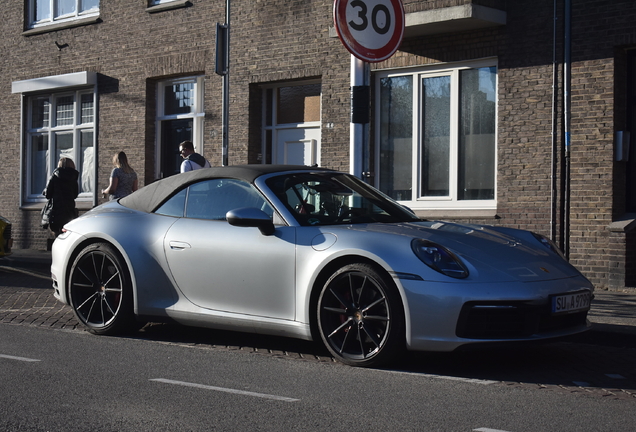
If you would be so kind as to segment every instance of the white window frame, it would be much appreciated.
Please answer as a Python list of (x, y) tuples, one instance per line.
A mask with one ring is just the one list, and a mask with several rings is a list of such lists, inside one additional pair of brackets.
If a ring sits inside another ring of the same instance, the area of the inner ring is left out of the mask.
[[(200, 75), (164, 80), (157, 83), (157, 115), (155, 128), (156, 132), (155, 155), (162, 155), (161, 128), (161, 123), (168, 120), (193, 119), (192, 141), (197, 153), (203, 154), (203, 138), (205, 113), (204, 108), (204, 76)], [(195, 100), (190, 113), (165, 115), (165, 87), (182, 83), (193, 83)], [(155, 161), (155, 178), (161, 178), (161, 161), (159, 156)]]
[[(278, 115), (278, 89), (282, 88), (300, 86), (321, 84), (320, 101), (321, 106), (320, 113), (322, 116), (322, 81), (318, 79), (309, 80), (288, 82), (284, 82), (273, 84), (269, 84), (261, 86), (262, 96), (262, 116), (261, 120), (262, 124), (261, 139), (261, 163), (266, 164), (266, 155), (268, 151), (266, 134), (270, 131), (272, 142), (272, 153), (274, 145), (277, 141), (279, 132), (282, 130), (310, 128), (321, 128), (322, 120), (297, 123), (277, 123)], [(312, 143), (312, 164), (316, 164), (320, 165), (320, 150), (316, 144)], [(271, 125), (267, 125), (268, 120), (267, 118), (268, 110), (266, 92), (272, 89), (272, 104), (269, 108), (271, 117)], [(280, 161), (276, 161), (274, 153), (271, 155), (272, 163), (283, 163)]]
[(41, 19), (36, 21), (35, 13), (37, 0), (27, 0), (28, 6), (28, 22), (29, 28), (35, 28), (59, 23), (68, 22), (91, 17), (99, 16), (100, 6), (94, 7), (85, 11), (80, 10), (83, 0), (74, 0), (76, 4), (75, 12), (74, 13), (56, 16), (55, 5), (56, 0), (39, 0), (42, 1), (48, 1), (51, 13), (49, 17)]
[[(473, 69), (489, 67), (498, 67), (497, 59), (484, 59), (479, 61), (457, 64), (447, 64), (408, 69), (378, 71), (375, 75), (375, 125), (375, 140), (379, 148), (375, 153), (375, 161), (376, 169), (375, 186), (380, 188), (380, 166), (381, 162), (379, 147), (381, 137), (380, 131), (381, 113), (380, 83), (383, 78), (397, 77), (411, 75), (413, 81), (412, 161), (412, 196), (410, 200), (399, 201), (414, 210), (486, 210), (497, 209), (497, 161), (498, 109), (499, 95), (497, 90), (498, 84), (498, 73), (496, 80), (495, 123), (494, 195), (493, 200), (458, 200), (457, 192), (458, 176), (459, 86), (459, 74), (461, 70)], [(450, 76), (451, 82), (450, 120), (451, 124), (450, 131), (449, 196), (422, 196), (421, 186), (422, 176), (421, 156), (423, 151), (421, 124), (422, 106), (422, 89), (421, 82), (423, 78)]]
[[(51, 154), (54, 141), (51, 135), (61, 131), (70, 131), (73, 135), (73, 159), (78, 169), (84, 171), (83, 175), (89, 178), (89, 191), (80, 194), (77, 201), (97, 205), (96, 185), (97, 171), (97, 148), (98, 110), (97, 76), (95, 72), (84, 71), (60, 75), (48, 76), (12, 82), (11, 94), (22, 94), (21, 123), (21, 166), (26, 168), (21, 174), (22, 176), (20, 196), (22, 205), (34, 204), (39, 205), (46, 200), (39, 190), (33, 190), (31, 166), (34, 161), (32, 153), (31, 140), (32, 136), (47, 134), (49, 140), (46, 161), (46, 180), (50, 177), (58, 162), (56, 157), (57, 153)], [(55, 98), (70, 94), (74, 95), (73, 125), (57, 126), (53, 123), (55, 104)], [(32, 108), (30, 101), (35, 98), (48, 97), (50, 105), (48, 126), (37, 128), (32, 127)], [(92, 144), (93, 152), (92, 172), (85, 172), (81, 165), (81, 131), (91, 131), (93, 136)], [(78, 102), (81, 98), (81, 94), (93, 94), (93, 111), (92, 122), (78, 123), (81, 119), (81, 106)]]
[[(32, 143), (33, 138), (39, 136), (47, 136), (48, 142), (48, 148), (46, 158), (47, 180), (56, 168), (59, 160), (56, 148), (56, 136), (62, 133), (72, 134), (73, 140), (73, 148), (70, 157), (75, 163), (78, 170), (82, 174), (81, 136), (83, 132), (92, 132), (93, 136), (92, 146), (93, 150), (93, 161), (89, 172), (83, 172), (90, 182), (90, 187), (88, 191), (83, 192), (81, 187), (77, 201), (83, 201), (92, 202), (95, 195), (95, 181), (96, 117), (97, 113), (96, 106), (97, 96), (94, 89), (76, 89), (44, 94), (39, 93), (26, 96), (26, 114), (27, 128), (25, 132), (25, 156), (27, 162), (25, 166), (26, 171), (24, 180), (25, 190), (24, 202), (34, 203), (47, 201), (45, 197), (41, 195), (41, 191), (33, 191), (32, 176), (32, 161), (35, 156), (32, 152), (33, 148)], [(55, 125), (55, 109), (57, 100), (68, 96), (73, 97), (73, 112), (72, 125)], [(47, 98), (49, 102), (48, 126), (40, 127), (31, 127), (33, 115), (31, 101), (40, 98)], [(93, 109), (92, 122), (81, 123), (81, 96), (88, 94), (93, 96)], [(84, 179), (80, 175), (80, 180)]]

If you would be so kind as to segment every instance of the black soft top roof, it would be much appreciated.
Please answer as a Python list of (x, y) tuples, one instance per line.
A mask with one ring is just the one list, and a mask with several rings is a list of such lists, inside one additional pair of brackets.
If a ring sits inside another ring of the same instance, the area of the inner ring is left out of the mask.
[(175, 192), (190, 184), (203, 180), (217, 178), (230, 178), (242, 180), (253, 183), (256, 178), (262, 175), (279, 172), (298, 171), (331, 171), (331, 170), (300, 165), (277, 165), (255, 164), (253, 165), (240, 165), (220, 167), (205, 168), (175, 175), (156, 181), (121, 199), (120, 204), (126, 207), (140, 211), (149, 212), (153, 211)]

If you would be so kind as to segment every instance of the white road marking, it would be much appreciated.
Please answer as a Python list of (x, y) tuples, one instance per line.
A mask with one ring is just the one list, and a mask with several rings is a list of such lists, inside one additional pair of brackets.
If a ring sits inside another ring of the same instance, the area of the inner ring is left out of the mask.
[(32, 359), (28, 358), (20, 357), (13, 356), (0, 354), (0, 358), (4, 358), (8, 359), (21, 361), (28, 362), (38, 362), (42, 360), (36, 359)]
[(417, 373), (409, 372), (405, 372), (390, 370), (386, 370), (386, 372), (397, 374), (417, 376), (430, 378), (447, 380), (478, 384), (485, 385), (489, 385), (494, 384), (500, 381), (474, 379), (468, 378), (449, 376), (430, 374)]
[(47, 280), (51, 280), (51, 276), (44, 275), (39, 273), (33, 272), (27, 270), (6, 266), (0, 266), (0, 269), (10, 271), (17, 272), (25, 274), (39, 278)]
[(488, 428), (480, 428), (476, 429), (473, 429), (473, 431), (480, 432), (508, 432), (508, 431), (492, 429)]
[(160, 382), (170, 384), (204, 389), (236, 394), (263, 398), (287, 402), (296, 402), (301, 400), (297, 399), (280, 396), (258, 393), (239, 390), (205, 385), (201, 384), (184, 382), (160, 378), (155, 379), (150, 379), (150, 381)]
[(0, 309), (0, 313), (14, 313), (29, 312), (33, 310), (35, 310), (54, 309), (54, 307), (31, 307), (33, 308), (13, 309)]

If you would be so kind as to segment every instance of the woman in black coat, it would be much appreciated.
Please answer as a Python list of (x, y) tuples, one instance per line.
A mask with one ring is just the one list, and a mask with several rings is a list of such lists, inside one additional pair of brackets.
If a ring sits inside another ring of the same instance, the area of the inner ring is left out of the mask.
[(48, 181), (47, 185), (43, 192), (48, 201), (42, 215), (42, 225), (44, 228), (49, 227), (56, 237), (61, 234), (63, 226), (68, 222), (77, 217), (77, 211), (75, 205), (75, 200), (79, 194), (78, 180), (79, 174), (75, 167), (74, 163), (70, 158), (62, 157), (59, 161), (58, 166), (53, 173)]

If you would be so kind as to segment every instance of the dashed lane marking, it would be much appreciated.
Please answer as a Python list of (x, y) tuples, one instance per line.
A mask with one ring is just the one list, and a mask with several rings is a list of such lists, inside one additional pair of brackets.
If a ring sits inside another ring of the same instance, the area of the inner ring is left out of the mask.
[(473, 431), (478, 432), (509, 432), (507, 431), (494, 429), (486, 428), (480, 428), (476, 429), (473, 429)]
[(6, 355), (0, 354), (0, 358), (6, 358), (6, 359), (22, 361), (27, 362), (38, 362), (42, 360), (37, 359), (33, 359), (21, 357)]
[(274, 395), (251, 392), (227, 388), (206, 385), (172, 380), (160, 378), (150, 379), (150, 381), (160, 382), (170, 384), (203, 389), (248, 396), (256, 397), (287, 402), (296, 402), (301, 400), (292, 398)]

